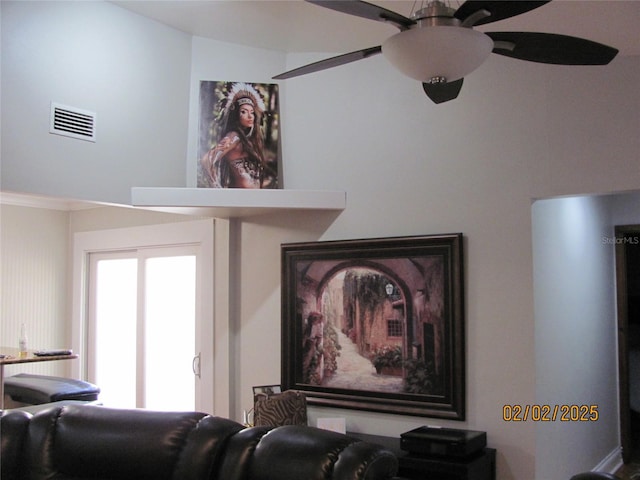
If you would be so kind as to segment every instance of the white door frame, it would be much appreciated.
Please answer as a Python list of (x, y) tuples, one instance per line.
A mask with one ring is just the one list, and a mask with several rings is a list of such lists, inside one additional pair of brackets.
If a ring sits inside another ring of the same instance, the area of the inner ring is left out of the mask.
[(201, 409), (207, 413), (226, 417), (230, 415), (229, 308), (228, 268), (229, 258), (229, 230), (228, 221), (215, 219), (202, 220), (76, 233), (73, 240), (72, 319), (72, 347), (80, 356), (80, 361), (73, 362), (72, 375), (77, 378), (86, 378), (86, 365), (87, 349), (85, 332), (87, 317), (86, 295), (88, 282), (87, 275), (88, 255), (93, 252), (168, 245), (195, 244), (200, 246), (200, 260), (197, 268), (202, 292), (198, 292), (199, 301), (195, 312), (202, 318), (203, 338), (211, 338), (213, 342), (203, 342), (201, 364), (202, 388), (207, 392), (210, 399)]

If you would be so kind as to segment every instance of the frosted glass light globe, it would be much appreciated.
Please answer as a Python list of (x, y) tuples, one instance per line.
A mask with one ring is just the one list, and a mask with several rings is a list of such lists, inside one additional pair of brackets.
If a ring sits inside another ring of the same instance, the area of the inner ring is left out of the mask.
[(467, 28), (454, 26), (427, 26), (403, 31), (394, 35), (385, 41), (382, 46), (382, 53), (396, 68), (406, 75), (422, 82), (429, 82), (433, 79), (444, 78), (448, 82), (454, 81), (464, 77), (480, 66), (490, 54), (494, 45), (493, 40), (484, 33)]

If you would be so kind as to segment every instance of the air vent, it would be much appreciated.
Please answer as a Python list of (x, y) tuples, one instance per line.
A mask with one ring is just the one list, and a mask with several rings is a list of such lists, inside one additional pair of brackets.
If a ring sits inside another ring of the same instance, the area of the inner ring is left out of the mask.
[(50, 133), (93, 142), (96, 142), (95, 126), (96, 114), (88, 111), (51, 102)]

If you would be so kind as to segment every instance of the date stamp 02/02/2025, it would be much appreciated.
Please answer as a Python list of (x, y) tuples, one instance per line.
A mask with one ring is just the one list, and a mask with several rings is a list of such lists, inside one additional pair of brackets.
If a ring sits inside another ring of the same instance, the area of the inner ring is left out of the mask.
[(503, 420), (513, 422), (524, 422), (528, 421), (539, 422), (550, 422), (555, 421), (570, 422), (587, 421), (594, 422), (599, 419), (598, 405), (579, 405), (575, 404), (569, 405), (534, 405), (527, 405), (513, 404), (503, 406)]

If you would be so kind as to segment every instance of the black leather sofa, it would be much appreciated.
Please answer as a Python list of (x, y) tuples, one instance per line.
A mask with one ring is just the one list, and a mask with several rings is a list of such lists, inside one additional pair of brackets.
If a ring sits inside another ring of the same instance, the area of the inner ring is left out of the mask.
[(33, 415), (17, 410), (3, 412), (0, 419), (1, 447), (0, 477), (4, 480), (201, 480), (384, 480), (392, 478), (397, 472), (397, 457), (384, 448), (337, 433), (305, 426), (247, 427), (230, 420), (195, 412), (174, 413), (145, 410), (121, 410), (92, 405), (67, 405), (48, 408)]

